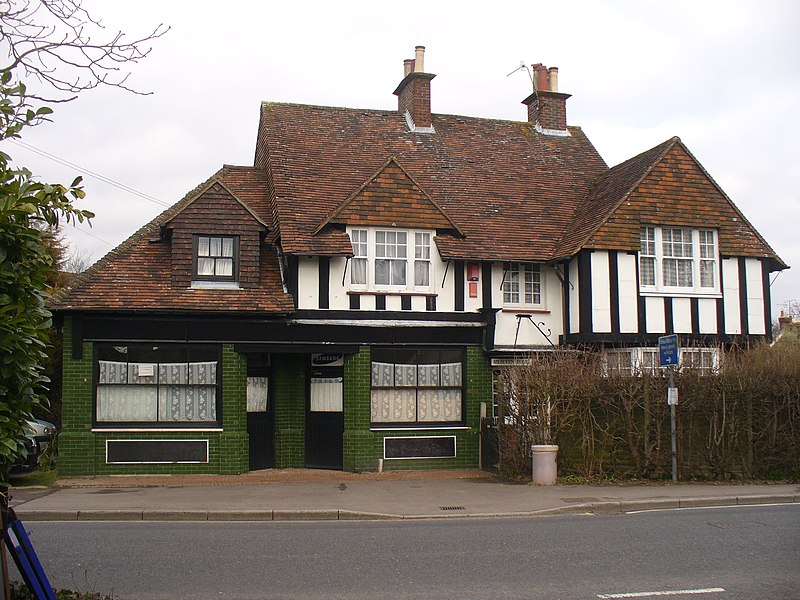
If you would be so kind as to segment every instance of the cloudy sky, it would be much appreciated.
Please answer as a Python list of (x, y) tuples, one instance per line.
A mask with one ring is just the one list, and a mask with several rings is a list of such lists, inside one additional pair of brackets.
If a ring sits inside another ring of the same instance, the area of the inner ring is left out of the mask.
[(396, 109), (395, 87), (401, 79), (403, 59), (413, 57), (414, 45), (426, 45), (426, 71), (438, 74), (432, 85), (433, 112), (517, 120), (527, 118), (523, 101), (532, 86), (523, 71), (508, 76), (522, 61), (559, 67), (559, 90), (573, 95), (568, 102), (568, 123), (581, 126), (609, 165), (616, 164), (677, 134), (791, 268), (777, 276), (773, 285), (773, 315), (785, 300), (800, 299), (800, 164), (797, 148), (800, 129), (800, 4), (794, 0), (640, 2), (636, 0), (560, 1), (328, 1), (260, 2), (241, 0), (216, 1), (90, 0), (84, 5), (110, 29), (140, 34), (162, 22), (172, 27), (144, 62), (135, 66), (129, 84), (151, 95), (135, 95), (112, 89), (91, 91), (71, 104), (57, 106), (53, 123), (26, 132), (22, 141), (48, 156), (6, 141), (1, 149), (45, 180), (66, 182), (83, 173), (88, 198), (81, 205), (98, 214), (91, 227), (67, 228), (68, 238), (77, 252), (97, 259), (225, 164), (252, 165), (259, 107), (262, 100), (380, 109)]

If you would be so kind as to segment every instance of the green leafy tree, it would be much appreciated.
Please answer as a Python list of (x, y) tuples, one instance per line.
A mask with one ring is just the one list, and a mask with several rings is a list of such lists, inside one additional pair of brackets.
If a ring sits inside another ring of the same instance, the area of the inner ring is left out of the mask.
[[(0, 475), (4, 480), (14, 460), (23, 453), (24, 421), (46, 402), (44, 394), (48, 381), (44, 369), (51, 316), (45, 306), (46, 292), (53, 284), (53, 273), (59, 259), (52, 234), (61, 223), (86, 222), (94, 216), (91, 212), (77, 208), (72, 204), (84, 196), (80, 177), (67, 186), (36, 181), (27, 169), (15, 166), (9, 155), (0, 152)], [(149, 35), (132, 39), (121, 32), (109, 32), (81, 6), (81, 0), (0, 0), (0, 141), (21, 137), (23, 130), (49, 120), (52, 110), (46, 105), (74, 100), (81, 93), (99, 86), (111, 86), (138, 93), (128, 84), (129, 66), (145, 58), (151, 50), (151, 42), (165, 34), (169, 28), (159, 24)]]
[[(52, 185), (36, 181), (28, 170), (13, 168), (9, 155), (0, 152), (0, 399), (0, 473), (7, 473), (17, 457), (25, 453), (23, 423), (44, 400), (44, 393), (48, 380), (44, 373), (51, 313), (45, 308), (45, 294), (52, 276), (53, 256), (49, 249), (49, 227), (55, 227), (61, 222), (82, 222), (94, 216), (91, 212), (75, 208), (72, 202), (84, 196), (79, 177), (70, 186)], [(27, 106), (26, 89), (23, 83), (11, 84), (12, 73), (5, 71), (0, 74), (0, 139), (19, 137), (23, 127), (36, 124), (52, 112), (46, 107), (34, 109)]]
[[(60, 223), (83, 222), (94, 216), (91, 212), (76, 208), (72, 203), (84, 197), (80, 176), (67, 186), (36, 181), (28, 169), (13, 166), (10, 156), (0, 151), (0, 480), (0, 511), (5, 529), (8, 498), (2, 485), (15, 459), (24, 453), (25, 420), (32, 417), (34, 410), (46, 403), (45, 393), (48, 379), (45, 373), (51, 316), (45, 306), (46, 293), (53, 281), (53, 270), (58, 259), (54, 244), (53, 232)], [(72, 101), (81, 93), (99, 86), (111, 86), (138, 93), (127, 85), (129, 65), (145, 58), (151, 49), (150, 43), (170, 29), (161, 25), (144, 37), (131, 39), (121, 32), (109, 34), (81, 5), (81, 0), (0, 0), (0, 142), (20, 136), (24, 128), (39, 125), (53, 113), (47, 104)], [(9, 598), (10, 592), (5, 558), (0, 556), (2, 576), (0, 599)]]

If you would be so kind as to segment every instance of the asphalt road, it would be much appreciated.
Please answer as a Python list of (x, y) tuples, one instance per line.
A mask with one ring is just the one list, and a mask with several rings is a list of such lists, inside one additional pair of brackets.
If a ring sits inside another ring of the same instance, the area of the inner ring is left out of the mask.
[[(615, 516), (566, 516), (546, 518), (473, 519), (391, 522), (154, 523), (150, 522), (91, 523), (33, 522), (26, 524), (52, 585), (112, 595), (120, 600), (199, 598), (207, 599), (292, 598), (534, 599), (663, 598), (668, 591), (691, 590), (696, 593), (665, 596), (677, 600), (784, 600), (800, 598), (800, 505), (659, 511)], [(661, 592), (658, 596), (625, 596), (643, 592)]]

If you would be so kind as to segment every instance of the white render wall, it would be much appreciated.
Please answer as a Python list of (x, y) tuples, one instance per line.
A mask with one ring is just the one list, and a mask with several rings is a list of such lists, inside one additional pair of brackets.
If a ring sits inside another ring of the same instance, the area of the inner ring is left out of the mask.
[[(541, 265), (543, 288), (543, 309), (534, 311), (511, 309), (503, 309), (503, 296), (501, 285), (503, 278), (503, 263), (493, 263), (492, 268), (492, 306), (501, 309), (496, 315), (495, 346), (513, 346), (515, 342), (518, 347), (549, 346), (549, 342), (536, 328), (527, 317), (517, 318), (519, 314), (529, 315), (542, 329), (546, 334), (550, 330), (549, 340), (556, 346), (563, 331), (563, 322), (562, 285), (552, 266)], [(519, 333), (517, 337), (517, 326), (519, 320)]]
[[(436, 295), (437, 311), (450, 312), (454, 310), (455, 299), (454, 280), (455, 263), (451, 263), (445, 275), (447, 264), (439, 255), (434, 243), (431, 260), (431, 293)], [(319, 258), (314, 256), (300, 256), (298, 263), (298, 309), (319, 310)], [(345, 257), (331, 257), (330, 262), (329, 285), (329, 310), (350, 310), (350, 264)], [(375, 295), (386, 295), (386, 311), (399, 311), (403, 308), (401, 296), (395, 293), (374, 290), (360, 293), (360, 310), (375, 310)], [(468, 284), (465, 280), (465, 311), (476, 311), (481, 307), (482, 299), (481, 281), (477, 282), (478, 293), (476, 298), (468, 298)], [(411, 296), (411, 312), (423, 312), (427, 311), (426, 293)]]
[(725, 326), (725, 333), (730, 334), (741, 334), (741, 316), (740, 309), (738, 259), (736, 258), (722, 259), (724, 312)]
[(577, 259), (572, 259), (569, 264), (569, 280), (570, 284), (568, 293), (570, 294), (569, 309), (569, 318), (570, 334), (579, 333), (579, 298), (580, 292), (578, 276), (578, 263)]
[(751, 334), (766, 334), (765, 314), (763, 284), (762, 269), (762, 263), (757, 259), (747, 258), (745, 261), (745, 269), (747, 289), (747, 302), (748, 332)]
[(638, 333), (638, 295), (636, 274), (637, 256), (621, 252), (617, 254), (619, 286), (620, 324), (620, 333)]
[[(518, 347), (547, 346), (549, 341), (531, 324), (531, 318), (546, 331), (550, 330), (550, 339), (555, 344), (563, 333), (563, 293), (569, 293), (569, 310), (570, 334), (591, 333), (605, 335), (612, 333), (612, 311), (615, 307), (615, 299), (611, 298), (611, 272), (608, 251), (596, 251), (590, 254), (593, 332), (580, 332), (580, 283), (578, 279), (578, 259), (573, 259), (566, 266), (570, 284), (566, 291), (553, 266), (541, 265), (544, 305), (541, 310), (503, 309), (503, 262), (491, 263), (492, 279), (491, 285), (492, 307), (499, 310), (496, 315), (495, 346), (514, 346), (519, 322), (519, 334), (516, 342)], [(665, 301), (672, 303), (672, 331), (679, 334), (742, 334), (742, 302), (739, 286), (746, 284), (745, 316), (749, 334), (765, 336), (766, 332), (763, 261), (755, 258), (744, 259), (745, 282), (740, 282), (740, 258), (721, 259), (723, 297), (696, 297), (697, 321), (693, 325), (692, 312), (693, 298), (650, 295), (643, 298), (647, 334), (664, 334), (670, 329), (666, 322)], [(620, 252), (616, 254), (618, 281), (619, 331), (620, 335), (639, 333), (638, 305), (639, 299), (636, 280), (637, 256)], [(455, 261), (449, 265), (434, 251), (431, 264), (432, 293), (436, 295), (436, 311), (455, 313)], [(298, 305), (300, 309), (315, 310), (319, 308), (319, 259), (315, 257), (300, 257), (298, 263)], [(350, 311), (348, 260), (334, 256), (330, 261), (329, 288), (329, 309), (337, 311)], [(475, 297), (470, 297), (469, 268), (464, 264), (464, 313), (475, 313), (483, 307), (483, 269), (479, 267), (479, 279), (475, 283)], [(359, 293), (360, 310), (369, 311), (376, 310), (376, 293)], [(401, 312), (403, 299), (399, 294), (385, 293), (386, 310)], [(411, 295), (411, 312), (427, 312), (426, 294)], [(717, 332), (720, 305), (724, 313), (725, 332)], [(519, 320), (517, 314), (531, 315)], [(692, 331), (696, 323), (699, 331)]]
[(612, 332), (611, 319), (611, 298), (609, 260), (609, 253), (605, 251), (596, 251), (590, 254), (591, 263), (592, 293), (593, 297), (592, 306), (592, 317), (593, 329), (595, 333), (608, 333)]
[[(767, 301), (764, 297), (763, 261), (755, 258), (726, 258), (721, 260), (722, 280), (722, 303), (718, 295), (708, 296), (675, 295), (649, 293), (643, 297), (647, 333), (663, 335), (669, 330), (679, 334), (713, 335), (717, 334), (738, 335), (743, 333), (765, 336)], [(611, 333), (612, 313), (615, 309), (615, 299), (611, 297), (611, 274), (613, 270), (609, 264), (609, 252), (596, 250), (590, 253), (592, 332), (579, 331), (580, 311), (577, 259), (570, 262), (570, 281), (575, 289), (570, 289), (570, 333), (595, 334), (601, 335)], [(619, 251), (617, 255), (617, 280), (619, 316), (619, 334), (639, 333), (639, 298), (636, 280), (637, 256)], [(725, 332), (718, 332), (718, 308), (722, 306)], [(667, 324), (666, 302), (671, 304), (672, 322)], [(748, 331), (742, 332), (742, 313), (744, 307)], [(746, 285), (746, 305), (742, 305), (741, 286)], [(740, 260), (744, 265), (745, 281), (740, 281)], [(692, 308), (695, 301), (697, 306), (697, 320), (693, 323)]]

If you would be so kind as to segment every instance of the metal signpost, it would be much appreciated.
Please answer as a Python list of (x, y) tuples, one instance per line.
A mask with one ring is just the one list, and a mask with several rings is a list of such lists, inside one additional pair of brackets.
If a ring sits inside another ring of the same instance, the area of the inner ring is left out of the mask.
[(659, 346), (659, 361), (660, 367), (665, 367), (669, 368), (669, 385), (667, 401), (670, 408), (671, 430), (672, 481), (677, 482), (677, 454), (676, 431), (676, 406), (678, 402), (678, 391), (674, 384), (674, 368), (678, 363), (678, 336), (674, 334), (672, 335), (662, 336), (658, 338)]

